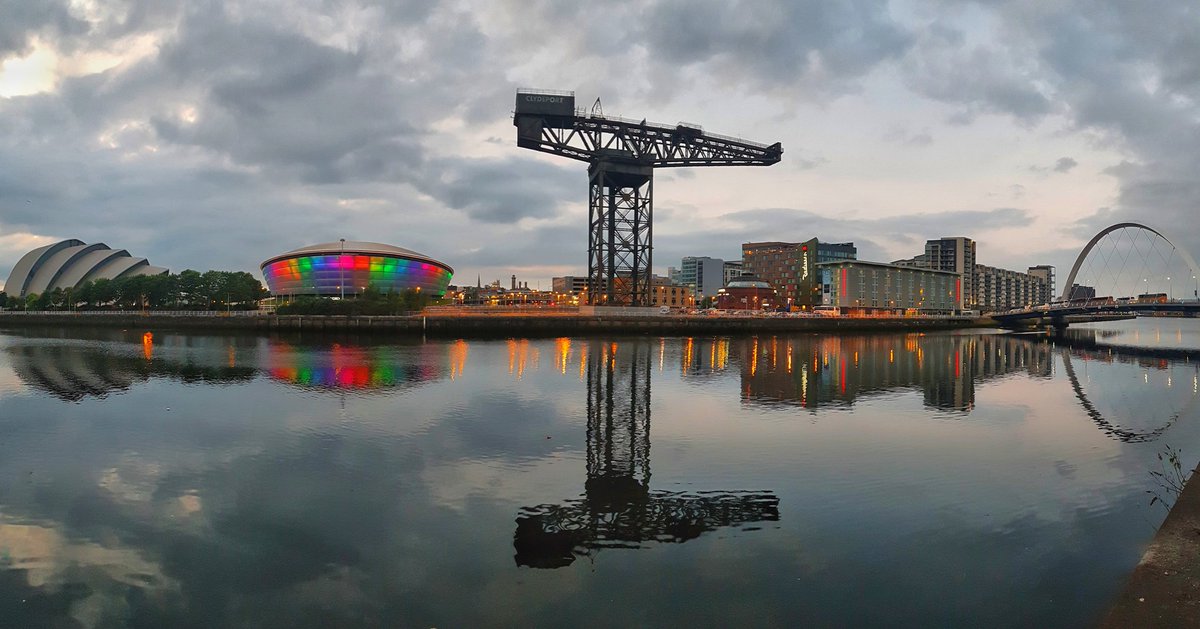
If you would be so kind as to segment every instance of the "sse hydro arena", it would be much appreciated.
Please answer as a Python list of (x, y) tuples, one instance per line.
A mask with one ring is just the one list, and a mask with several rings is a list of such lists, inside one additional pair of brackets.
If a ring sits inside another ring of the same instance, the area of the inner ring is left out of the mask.
[(303, 247), (273, 257), (262, 263), (261, 269), (269, 290), (275, 296), (315, 295), (330, 296), (352, 296), (370, 287), (384, 293), (415, 289), (435, 297), (444, 296), (454, 271), (446, 264), (414, 251), (380, 243), (354, 241), (340, 241)]

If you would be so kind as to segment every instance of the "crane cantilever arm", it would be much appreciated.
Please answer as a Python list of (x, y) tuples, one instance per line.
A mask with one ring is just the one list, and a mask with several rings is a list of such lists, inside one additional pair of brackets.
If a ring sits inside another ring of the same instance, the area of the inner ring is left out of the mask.
[(616, 159), (656, 167), (726, 166), (768, 166), (779, 162), (783, 151), (779, 142), (770, 145), (708, 133), (699, 127), (682, 123), (674, 126), (595, 115), (553, 116), (517, 113), (514, 117), (514, 124), (518, 129), (518, 146), (590, 163), (599, 159)]

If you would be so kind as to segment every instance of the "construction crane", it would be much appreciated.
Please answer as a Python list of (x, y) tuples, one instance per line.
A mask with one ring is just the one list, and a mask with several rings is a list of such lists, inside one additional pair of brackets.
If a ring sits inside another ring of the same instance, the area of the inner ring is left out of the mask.
[(768, 145), (706, 132), (698, 125), (683, 122), (669, 125), (603, 115), (598, 99), (590, 111), (575, 108), (575, 92), (518, 89), (514, 114), (518, 146), (589, 163), (588, 301), (589, 305), (652, 306), (652, 205), (654, 168), (707, 166), (768, 166), (779, 162), (783, 151), (780, 142)]
[(646, 345), (635, 343), (621, 348), (622, 358), (618, 364), (615, 344), (593, 343), (587, 349), (587, 477), (581, 498), (523, 508), (517, 518), (514, 539), (516, 565), (538, 568), (558, 568), (571, 564), (576, 558), (611, 548), (641, 548), (653, 543), (682, 543), (723, 527), (761, 528), (761, 523), (779, 521), (779, 499), (773, 492), (761, 490), (731, 490), (675, 492), (650, 489), (650, 395), (651, 353)]

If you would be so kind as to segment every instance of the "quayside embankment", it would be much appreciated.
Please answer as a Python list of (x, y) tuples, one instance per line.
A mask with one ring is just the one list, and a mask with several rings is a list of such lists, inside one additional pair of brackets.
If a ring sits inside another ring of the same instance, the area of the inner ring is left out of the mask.
[(535, 337), (604, 334), (635, 335), (719, 335), (825, 332), (907, 332), (990, 327), (990, 320), (962, 317), (923, 318), (905, 317), (766, 317), (658, 316), (512, 315), (446, 316), (442, 315), (382, 316), (303, 315), (134, 313), (37, 313), (1, 312), (0, 327), (45, 327), (66, 326), (201, 330), (375, 332), (400, 335), (422, 335), (434, 337)]
[(1200, 623), (1200, 484), (1194, 471), (1189, 480), (1108, 613), (1101, 625), (1106, 629), (1199, 627)]

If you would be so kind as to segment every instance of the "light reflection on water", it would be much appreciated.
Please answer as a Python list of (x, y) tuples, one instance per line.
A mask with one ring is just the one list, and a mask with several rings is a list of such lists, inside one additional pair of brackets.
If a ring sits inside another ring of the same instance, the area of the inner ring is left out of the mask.
[[(811, 335), (722, 338), (400, 341), (374, 337), (274, 337), (185, 335), (155, 330), (16, 333), (0, 337), (0, 612), (18, 626), (73, 621), (87, 626), (571, 625), (1090, 625), (1096, 620), (1164, 516), (1146, 492), (1162, 492), (1148, 472), (1170, 444), (1190, 469), (1200, 457), (1196, 360), (1177, 344), (1140, 351), (1096, 346), (1133, 333), (1108, 323), (1114, 334), (1079, 332), (1066, 339), (995, 334)], [(1144, 337), (1150, 324), (1200, 338), (1196, 320), (1130, 321)]]

